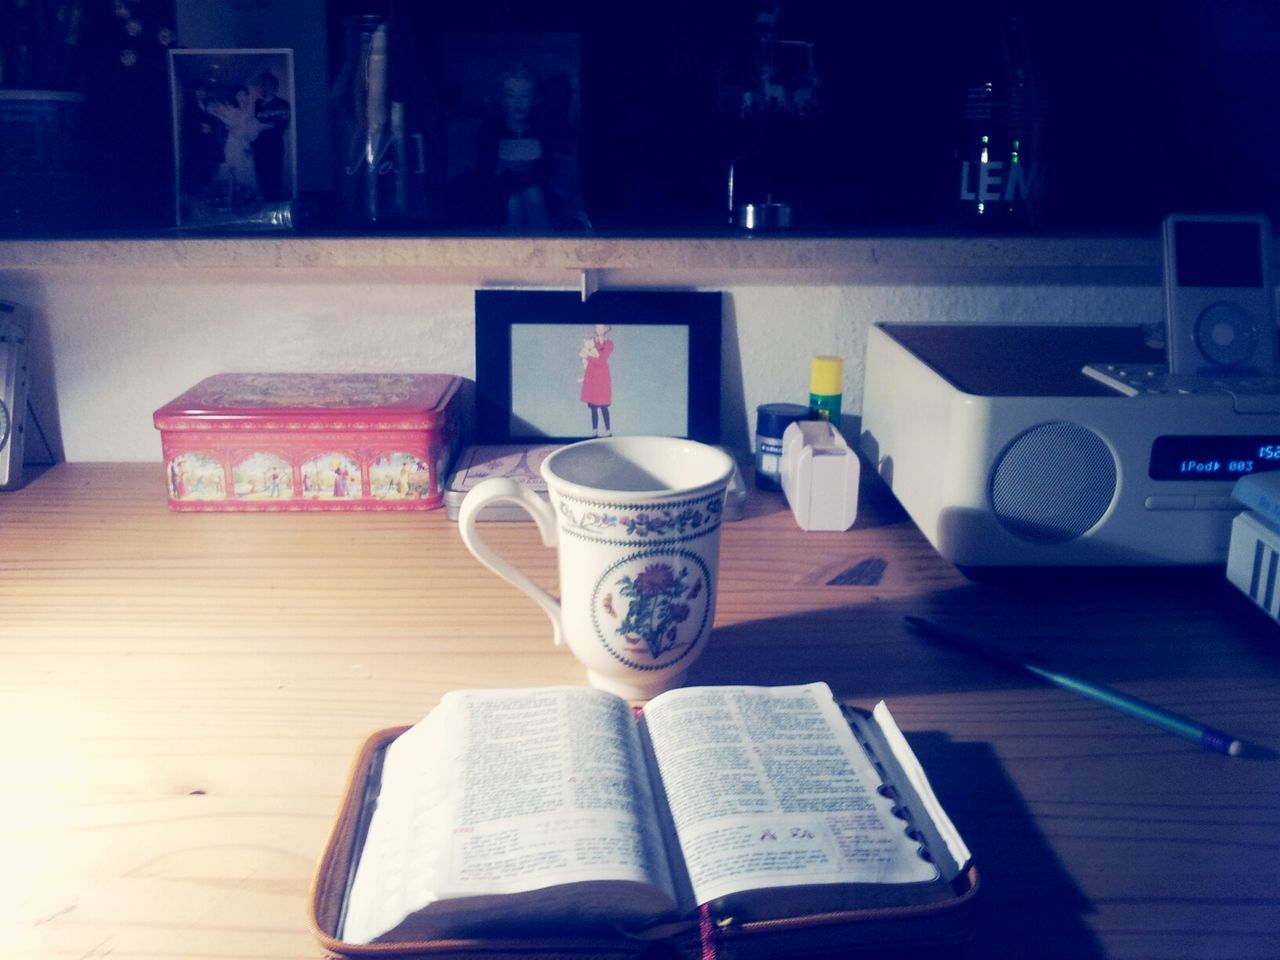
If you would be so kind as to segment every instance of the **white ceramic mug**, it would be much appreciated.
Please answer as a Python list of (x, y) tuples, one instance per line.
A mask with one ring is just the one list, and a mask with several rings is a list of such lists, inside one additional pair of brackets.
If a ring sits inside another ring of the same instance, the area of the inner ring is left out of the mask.
[[(460, 508), (459, 531), (468, 548), (487, 567), (525, 592), (543, 607), (553, 623), (555, 643), (565, 642), (587, 669), (590, 684), (630, 699), (647, 699), (678, 684), (707, 643), (714, 619), (721, 525), (727, 487), (735, 466), (724, 451), (694, 441), (664, 437), (613, 437), (580, 442), (553, 451), (540, 466), (551, 502), (513, 480), (495, 477), (477, 484), (466, 496)], [(561, 598), (557, 600), (483, 543), (476, 520), (484, 506), (496, 502), (515, 503), (529, 512), (538, 525), (544, 544), (558, 548)]]

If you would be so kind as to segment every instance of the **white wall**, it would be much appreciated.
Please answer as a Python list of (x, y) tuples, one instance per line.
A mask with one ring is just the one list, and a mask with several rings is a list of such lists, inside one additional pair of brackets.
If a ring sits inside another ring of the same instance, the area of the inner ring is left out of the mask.
[[(445, 372), (474, 377), (473, 284), (420, 281), (409, 270), (376, 276), (344, 270), (260, 270), (34, 269), (0, 270), (0, 298), (22, 302), (33, 308), (33, 403), (54, 446), (66, 461), (159, 461), (160, 443), (151, 418), (155, 409), (206, 375), (228, 371), (332, 371)], [(1066, 323), (1158, 323), (1163, 316), (1158, 287), (1040, 285), (725, 286), (722, 410), (723, 439), (742, 457), (747, 457), (757, 403), (807, 400), (809, 358), (819, 353), (846, 357), (845, 410), (859, 411), (866, 328), (877, 321), (992, 321)]]

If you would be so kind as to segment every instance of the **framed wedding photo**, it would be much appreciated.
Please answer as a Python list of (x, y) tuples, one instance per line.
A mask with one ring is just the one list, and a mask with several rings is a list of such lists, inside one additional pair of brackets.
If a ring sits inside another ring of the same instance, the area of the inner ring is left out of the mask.
[(598, 291), (584, 301), (579, 292), (500, 290), (477, 290), (475, 295), (476, 327), (477, 439), (483, 443), (536, 443), (567, 442), (607, 435), (667, 435), (718, 444), (720, 431), (721, 293), (713, 292), (655, 291)]
[(297, 197), (296, 100), (292, 49), (175, 49), (168, 52), (172, 109), (176, 223), (181, 226), (226, 224)]

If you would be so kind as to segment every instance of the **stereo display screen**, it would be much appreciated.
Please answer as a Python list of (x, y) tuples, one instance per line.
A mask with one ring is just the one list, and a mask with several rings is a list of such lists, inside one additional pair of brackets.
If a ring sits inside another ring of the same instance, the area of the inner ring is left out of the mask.
[(1152, 446), (1148, 475), (1154, 480), (1230, 481), (1251, 473), (1280, 469), (1280, 435), (1183, 435), (1157, 436)]

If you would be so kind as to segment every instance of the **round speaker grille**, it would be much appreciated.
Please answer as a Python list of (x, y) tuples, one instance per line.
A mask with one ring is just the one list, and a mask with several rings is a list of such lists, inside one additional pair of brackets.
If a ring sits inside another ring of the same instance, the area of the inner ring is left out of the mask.
[(1025, 541), (1040, 544), (1060, 544), (1079, 537), (1096, 525), (1107, 511), (1117, 490), (1117, 468), (1110, 449), (1098, 434), (1076, 423), (1054, 422), (1037, 426), (1017, 436), (999, 458), (991, 475), (990, 496), (994, 515), (1011, 534)]

